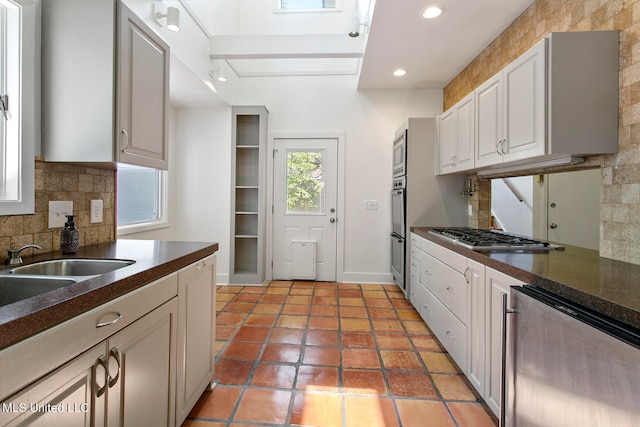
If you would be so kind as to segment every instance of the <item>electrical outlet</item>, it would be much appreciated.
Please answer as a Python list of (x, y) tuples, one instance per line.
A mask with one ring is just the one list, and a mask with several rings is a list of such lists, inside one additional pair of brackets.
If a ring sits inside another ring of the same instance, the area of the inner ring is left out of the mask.
[(57, 228), (64, 227), (66, 220), (66, 215), (73, 215), (73, 201), (49, 201), (48, 226), (50, 228)]
[(90, 205), (91, 212), (90, 213), (90, 223), (99, 223), (103, 221), (103, 200), (99, 199), (100, 200), (91, 200)]
[(365, 210), (377, 210), (378, 208), (378, 201), (376, 200), (366, 200), (365, 203)]

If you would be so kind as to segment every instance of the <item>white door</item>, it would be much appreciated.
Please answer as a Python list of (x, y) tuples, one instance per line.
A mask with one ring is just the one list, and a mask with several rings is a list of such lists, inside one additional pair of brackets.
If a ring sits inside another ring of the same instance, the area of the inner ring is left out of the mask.
[(273, 278), (278, 280), (301, 279), (305, 278), (323, 281), (336, 281), (337, 213), (337, 138), (332, 138), (324, 139), (274, 139), (274, 148), (273, 268)]

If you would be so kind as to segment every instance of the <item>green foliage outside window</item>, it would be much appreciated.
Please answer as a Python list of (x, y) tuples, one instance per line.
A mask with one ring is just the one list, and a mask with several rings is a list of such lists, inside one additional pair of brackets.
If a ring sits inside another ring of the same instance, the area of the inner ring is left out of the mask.
[(300, 151), (296, 152), (289, 152), (287, 158), (287, 212), (292, 213), (318, 213), (322, 212), (323, 173), (323, 152), (313, 152)]

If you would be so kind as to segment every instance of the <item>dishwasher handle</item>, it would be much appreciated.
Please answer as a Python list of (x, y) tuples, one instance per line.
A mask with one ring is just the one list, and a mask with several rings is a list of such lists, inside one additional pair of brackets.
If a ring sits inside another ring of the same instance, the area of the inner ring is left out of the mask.
[(508, 293), (502, 293), (502, 302), (501, 306), (502, 310), (501, 341), (501, 356), (500, 391), (500, 406), (499, 427), (505, 427), (506, 423), (506, 385), (507, 355), (507, 318), (508, 314), (514, 314), (518, 312), (514, 309), (507, 308), (508, 300)]

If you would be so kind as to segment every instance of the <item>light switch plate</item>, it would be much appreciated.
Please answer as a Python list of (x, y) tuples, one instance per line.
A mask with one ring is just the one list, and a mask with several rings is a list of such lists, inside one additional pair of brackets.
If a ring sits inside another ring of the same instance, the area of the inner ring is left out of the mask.
[(365, 203), (365, 210), (377, 210), (378, 208), (378, 201), (376, 200), (366, 200)]
[(57, 228), (64, 227), (66, 220), (66, 215), (73, 215), (73, 201), (49, 201), (48, 228)]
[(99, 223), (103, 221), (103, 202), (102, 198), (97, 200), (91, 200), (90, 206), (91, 210), (90, 215), (90, 223)]

